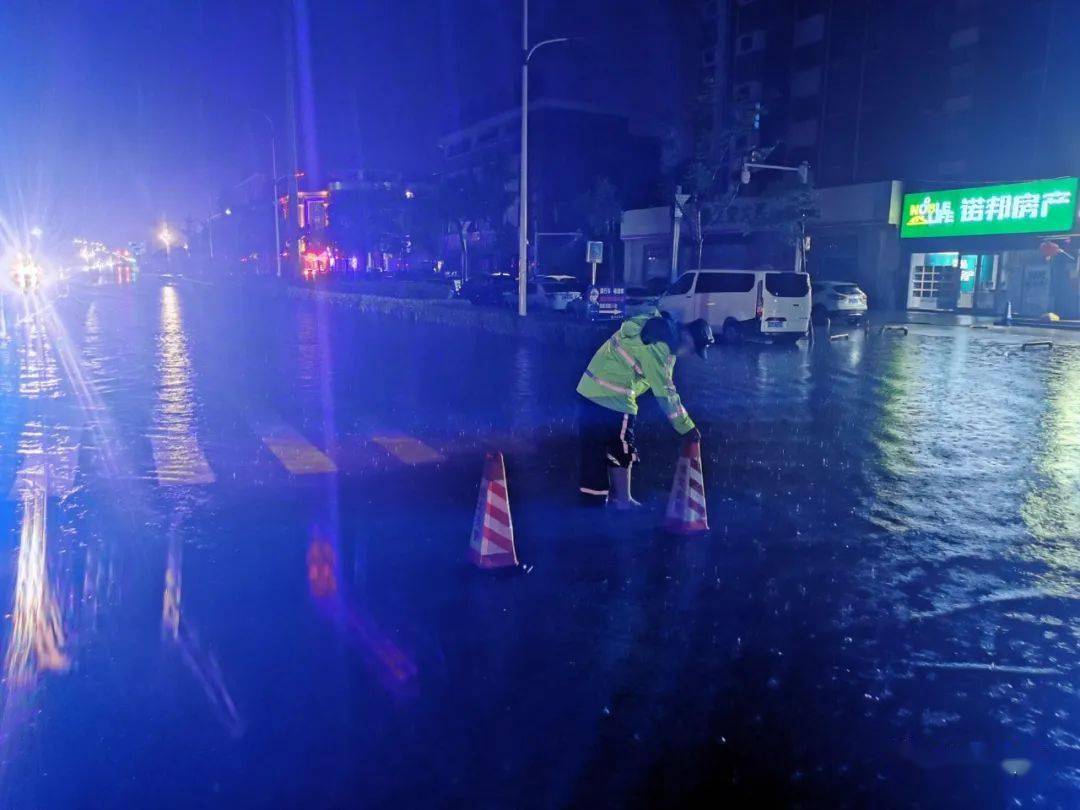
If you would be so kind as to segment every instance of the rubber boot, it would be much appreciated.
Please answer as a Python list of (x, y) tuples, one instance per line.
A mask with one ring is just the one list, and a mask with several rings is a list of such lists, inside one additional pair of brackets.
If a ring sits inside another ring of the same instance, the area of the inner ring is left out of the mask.
[(641, 503), (633, 499), (631, 495), (631, 467), (610, 467), (609, 472), (612, 491), (608, 502), (609, 506), (619, 510), (631, 510), (641, 507)]

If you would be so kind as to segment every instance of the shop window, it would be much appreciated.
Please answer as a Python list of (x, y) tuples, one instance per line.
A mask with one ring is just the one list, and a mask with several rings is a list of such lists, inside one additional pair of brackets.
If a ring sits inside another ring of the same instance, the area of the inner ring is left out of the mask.
[(998, 285), (998, 255), (980, 255), (977, 278), (977, 291), (992, 291), (997, 289)]
[(975, 278), (971, 266), (979, 260), (977, 256), (962, 256), (955, 252), (938, 253), (913, 254), (911, 258), (911, 269), (909, 293), (909, 306), (916, 308), (940, 308), (949, 309), (956, 305), (963, 281), (961, 274), (961, 270)]

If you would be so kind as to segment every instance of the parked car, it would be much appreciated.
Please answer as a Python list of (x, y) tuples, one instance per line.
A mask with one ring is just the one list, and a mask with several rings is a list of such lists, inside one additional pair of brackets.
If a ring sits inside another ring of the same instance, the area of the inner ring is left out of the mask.
[(823, 316), (845, 319), (850, 323), (856, 323), (867, 314), (867, 296), (855, 283), (843, 281), (827, 280), (814, 280), (811, 287), (813, 296), (812, 316), (818, 321)]
[(769, 337), (775, 342), (792, 342), (806, 335), (809, 325), (811, 306), (810, 278), (807, 274), (767, 269), (734, 270), (724, 269), (704, 269), (685, 273), (660, 297), (660, 309), (684, 322), (703, 317), (717, 333), (721, 334), (726, 342), (736, 342), (745, 336), (757, 335)]
[[(577, 300), (582, 298), (582, 289), (575, 277), (566, 275), (540, 276), (527, 282), (526, 291), (527, 305), (530, 310), (540, 310), (564, 312)], [(513, 288), (503, 293), (504, 303), (508, 306), (516, 308), (518, 300), (518, 291), (515, 283)]]
[(501, 305), (505, 303), (504, 294), (511, 291), (516, 291), (516, 279), (509, 274), (503, 273), (474, 276), (463, 282), (457, 296), (477, 305)]
[(634, 287), (626, 289), (626, 317), (633, 317), (650, 312), (659, 308), (659, 301), (669, 283), (664, 279), (650, 279), (644, 287)]
[(583, 287), (576, 277), (569, 275), (544, 275), (537, 278), (538, 288), (536, 292), (546, 300), (540, 306), (561, 312), (566, 311), (572, 302), (582, 297)]

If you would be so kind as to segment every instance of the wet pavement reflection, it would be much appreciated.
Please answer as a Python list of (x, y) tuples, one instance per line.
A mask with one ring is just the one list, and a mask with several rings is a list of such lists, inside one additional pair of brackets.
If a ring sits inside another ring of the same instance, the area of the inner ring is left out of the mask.
[[(717, 349), (708, 363), (681, 362), (677, 380), (703, 435), (711, 536), (677, 541), (656, 532), (678, 446), (651, 402), (641, 418), (640, 516), (583, 511), (575, 502), (574, 385), (587, 356), (445, 327), (404, 324), (241, 286), (212, 287), (143, 277), (128, 285), (72, 286), (66, 297), (5, 296), (10, 341), (0, 344), (0, 491), (5, 491), (0, 596), (5, 600), (3, 712), (0, 722), (0, 807), (256, 807), (674, 805), (705, 799), (769, 806), (1076, 806), (1080, 788), (1077, 588), (1080, 566), (1080, 339), (1056, 332), (1052, 351), (1023, 351), (1023, 333), (914, 324), (908, 333), (854, 330), (850, 339), (785, 349), (750, 345)], [(505, 452), (519, 557), (532, 568), (507, 576), (473, 571), (464, 560), (485, 450)]]

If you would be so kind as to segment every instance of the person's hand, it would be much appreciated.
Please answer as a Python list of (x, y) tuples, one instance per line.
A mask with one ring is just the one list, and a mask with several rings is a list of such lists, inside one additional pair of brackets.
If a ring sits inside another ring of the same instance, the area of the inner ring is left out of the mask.
[(700, 443), (702, 439), (702, 435), (699, 429), (695, 427), (685, 434), (684, 439), (689, 441), (698, 442)]

